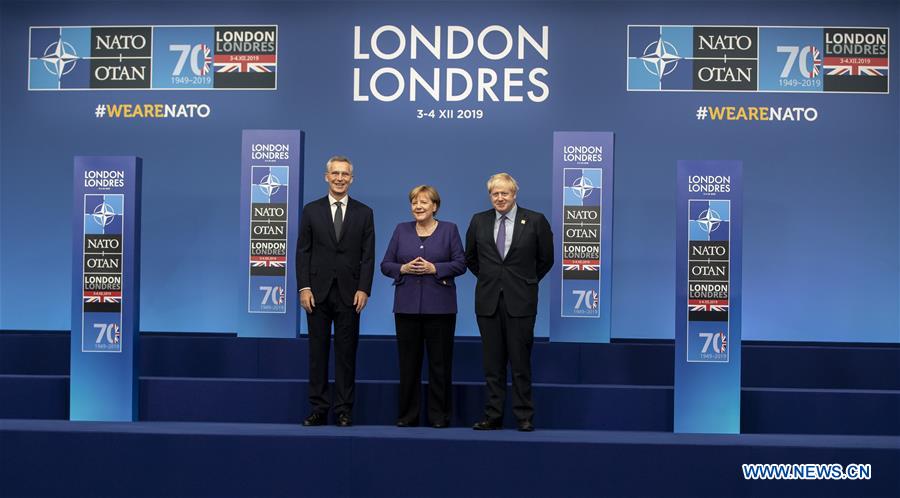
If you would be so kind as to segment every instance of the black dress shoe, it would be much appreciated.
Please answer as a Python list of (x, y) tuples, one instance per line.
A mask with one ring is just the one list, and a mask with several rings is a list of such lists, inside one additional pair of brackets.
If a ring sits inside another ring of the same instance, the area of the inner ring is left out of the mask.
[(446, 422), (436, 422), (431, 424), (431, 427), (437, 429), (447, 428), (450, 424)]
[(416, 425), (409, 422), (401, 420), (396, 421), (396, 426), (399, 427), (404, 428), (409, 427), (413, 427)]
[(352, 426), (352, 420), (351, 415), (344, 413), (338, 415), (337, 422), (337, 427), (348, 427)]
[(502, 423), (498, 420), (485, 419), (478, 422), (473, 425), (473, 430), (498, 430), (502, 428)]
[(321, 426), (327, 424), (327, 416), (323, 413), (313, 412), (303, 420), (302, 425), (305, 426)]
[(528, 421), (522, 421), (518, 423), (518, 431), (525, 432), (532, 432), (536, 429), (535, 428), (532, 422)]

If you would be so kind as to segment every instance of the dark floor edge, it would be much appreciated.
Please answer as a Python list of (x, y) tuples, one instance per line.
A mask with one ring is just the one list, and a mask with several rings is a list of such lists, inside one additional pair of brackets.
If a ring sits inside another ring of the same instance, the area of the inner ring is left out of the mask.
[(0, 419), (0, 434), (7, 432), (54, 432), (171, 435), (203, 435), (229, 437), (258, 436), (300, 438), (331, 437), (365, 439), (403, 439), (437, 441), (478, 442), (583, 444), (613, 444), (760, 447), (871, 449), (900, 451), (900, 436), (817, 435), (795, 434), (679, 434), (667, 432), (577, 430), (539, 430), (533, 433), (521, 433), (513, 430), (473, 431), (465, 426), (438, 430), (429, 428), (399, 428), (391, 426), (356, 426), (348, 428), (329, 426), (309, 428), (294, 424), (189, 422), (94, 422), (58, 420)]

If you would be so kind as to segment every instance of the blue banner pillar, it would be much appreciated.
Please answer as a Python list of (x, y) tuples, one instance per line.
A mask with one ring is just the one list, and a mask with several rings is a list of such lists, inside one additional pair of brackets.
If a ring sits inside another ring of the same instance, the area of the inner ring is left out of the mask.
[(132, 421), (138, 418), (138, 375), (137, 370), (139, 326), (141, 167), (141, 158), (106, 156), (98, 157), (76, 156), (74, 161), (72, 322), (71, 327), (70, 420)]
[(242, 137), (241, 213), (240, 230), (241, 258), (237, 265), (243, 283), (243, 302), (236, 321), (236, 330), (240, 336), (295, 338), (299, 332), (295, 253), (302, 205), (304, 153), (304, 133), (298, 130), (244, 130)]
[(674, 416), (674, 431), (682, 433), (740, 433), (741, 353), (742, 161), (679, 161), (677, 165), (676, 266), (676, 298)]
[(612, 238), (613, 200), (613, 132), (555, 132), (553, 143), (553, 207), (551, 223), (553, 229), (557, 260), (551, 273), (550, 326), (550, 341), (557, 342), (605, 343), (610, 341), (611, 309)]

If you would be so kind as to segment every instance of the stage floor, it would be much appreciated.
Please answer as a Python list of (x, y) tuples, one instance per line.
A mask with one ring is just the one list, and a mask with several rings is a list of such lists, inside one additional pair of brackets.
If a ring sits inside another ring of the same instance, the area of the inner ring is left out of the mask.
[[(455, 343), (452, 429), (392, 427), (397, 403), (396, 342), (389, 338), (360, 340), (354, 428), (299, 426), (307, 411), (306, 340), (146, 334), (141, 337), (139, 420), (133, 423), (69, 422), (69, 334), (0, 332), (0, 498), (14, 497), (313, 496), (766, 496), (900, 496), (900, 377), (892, 375), (900, 364), (900, 347), (746, 346), (742, 372), (741, 435), (672, 434), (674, 345), (650, 343), (578, 344), (536, 343), (533, 357), (537, 432), (524, 434), (511, 429), (479, 433), (468, 427), (483, 414), (484, 394), (480, 343), (461, 339)], [(857, 464), (871, 465), (870, 480), (746, 480), (743, 464), (808, 464), (812, 467)]]
[[(740, 435), (706, 435), (635, 431), (541, 430), (529, 434), (510, 430), (480, 432), (463, 427), (443, 429), (370, 426), (305, 428), (300, 425), (172, 422), (75, 422), (52, 420), (0, 420), (0, 495), (9, 496), (897, 496), (900, 492), (900, 436), (746, 434)], [(741, 470), (744, 463), (872, 464), (870, 480), (745, 480)]]
[(330, 438), (391, 439), (497, 442), (543, 443), (687, 445), (791, 447), (894, 450), (900, 452), (900, 436), (815, 435), (771, 434), (678, 434), (667, 432), (627, 431), (545, 430), (539, 429), (532, 433), (524, 433), (511, 429), (488, 431), (475, 431), (468, 427), (452, 427), (444, 429), (425, 427), (364, 426), (360, 425), (345, 428), (329, 425), (317, 427), (304, 427), (299, 424), (218, 423), (184, 422), (78, 422), (54, 420), (0, 420), (0, 431), (16, 431), (135, 434), (233, 436), (304, 438), (326, 437)]

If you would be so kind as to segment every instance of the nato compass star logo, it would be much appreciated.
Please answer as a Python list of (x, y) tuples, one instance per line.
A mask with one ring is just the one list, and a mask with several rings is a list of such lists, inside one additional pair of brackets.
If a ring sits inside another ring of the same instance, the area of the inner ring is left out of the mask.
[(261, 181), (258, 186), (262, 193), (268, 197), (270, 197), (276, 193), (277, 193), (280, 188), (283, 184), (281, 184), (279, 179), (273, 174), (267, 174)]
[(701, 229), (705, 232), (710, 233), (716, 230), (719, 226), (722, 219), (720, 215), (715, 210), (707, 209), (702, 212), (696, 221), (697, 221)]
[(43, 55), (39, 60), (42, 60), (47, 71), (56, 76), (58, 80), (73, 70), (80, 58), (71, 44), (60, 39), (58, 41), (51, 44), (46, 48)]
[(92, 215), (94, 221), (98, 224), (105, 227), (109, 225), (113, 220), (116, 214), (114, 210), (108, 203), (103, 203), (95, 208)]
[(673, 44), (659, 38), (659, 40), (651, 43), (645, 48), (643, 54), (640, 58), (643, 62), (645, 67), (650, 73), (655, 75), (660, 79), (674, 71), (682, 57), (679, 56), (677, 50)]
[(580, 199), (584, 199), (590, 196), (592, 192), (595, 187), (589, 179), (583, 176), (581, 176), (574, 181), (572, 185), (572, 190), (575, 195)]

